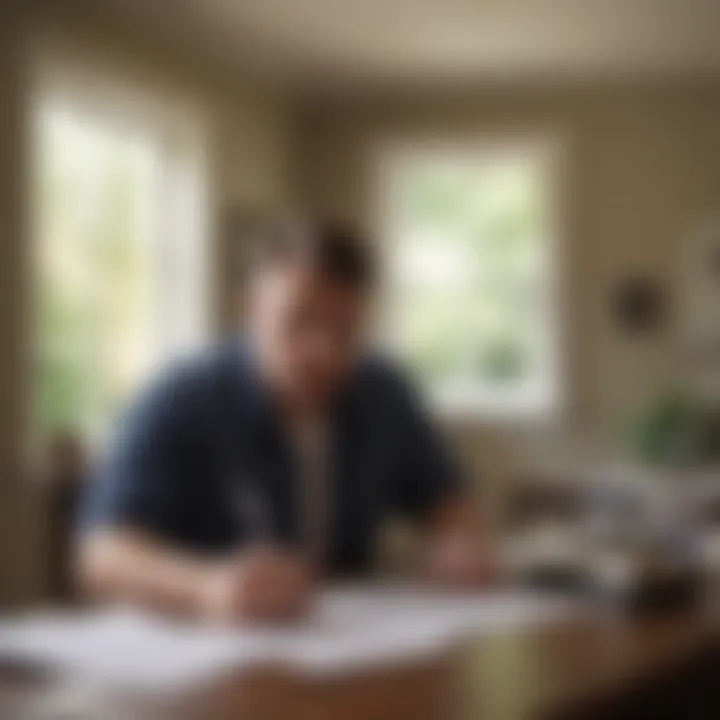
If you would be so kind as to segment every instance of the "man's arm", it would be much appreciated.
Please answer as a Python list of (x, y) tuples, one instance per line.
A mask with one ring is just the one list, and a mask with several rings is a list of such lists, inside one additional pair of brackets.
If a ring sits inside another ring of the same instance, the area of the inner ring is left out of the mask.
[(167, 613), (225, 623), (234, 623), (247, 619), (291, 617), (304, 612), (310, 598), (311, 580), (307, 567), (289, 554), (270, 548), (255, 548), (242, 554), (218, 561), (197, 558), (186, 552), (175, 551), (142, 531), (118, 528), (97, 530), (84, 537), (79, 550), (77, 565), (78, 580), (88, 596), (98, 601), (121, 601)]
[(185, 553), (174, 551), (143, 531), (126, 527), (96, 529), (82, 536), (78, 550), (76, 573), (80, 589), (89, 597), (99, 602), (120, 600), (183, 615), (203, 614), (204, 601), (203, 594), (210, 578), (208, 564)]
[(483, 535), (471, 495), (440, 432), (433, 424), (428, 413), (412, 388), (396, 378), (395, 385), (397, 412), (399, 463), (395, 489), (395, 504), (400, 513), (412, 519), (421, 532), (421, 572), (438, 582), (454, 585), (470, 585), (486, 581), (496, 574), (497, 567), (487, 540)]
[(292, 614), (306, 602), (309, 589), (309, 573), (299, 561), (278, 550), (257, 547), (231, 557), (215, 559), (194, 555), (178, 538), (178, 520), (187, 509), (183, 504), (186, 492), (188, 453), (193, 451), (193, 427), (200, 426), (197, 377), (185, 372), (166, 377), (139, 402), (123, 423), (115, 443), (97, 475), (90, 480), (81, 520), (82, 525), (77, 550), (77, 575), (80, 588), (97, 601), (128, 602), (167, 612), (231, 621), (252, 617)]

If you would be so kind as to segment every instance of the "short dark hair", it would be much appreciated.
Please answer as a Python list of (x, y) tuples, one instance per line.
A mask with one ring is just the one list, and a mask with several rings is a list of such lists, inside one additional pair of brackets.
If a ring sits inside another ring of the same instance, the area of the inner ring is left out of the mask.
[(351, 288), (363, 291), (369, 290), (376, 282), (376, 269), (373, 254), (367, 242), (349, 226), (338, 222), (325, 220), (318, 221), (292, 220), (273, 223), (258, 240), (254, 269), (287, 261), (298, 261), (305, 262), (325, 276)]

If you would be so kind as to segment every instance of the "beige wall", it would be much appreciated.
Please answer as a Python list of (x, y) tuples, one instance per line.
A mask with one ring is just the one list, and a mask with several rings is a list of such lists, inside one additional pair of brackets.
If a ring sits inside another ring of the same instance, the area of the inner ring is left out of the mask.
[(506, 468), (533, 462), (534, 455), (555, 457), (574, 435), (603, 445), (615, 435), (621, 417), (642, 397), (683, 371), (676, 339), (677, 318), (671, 315), (666, 331), (651, 339), (625, 338), (610, 321), (608, 299), (617, 280), (633, 272), (651, 273), (665, 282), (672, 299), (679, 292), (681, 257), (685, 237), (704, 219), (720, 216), (720, 83), (689, 86), (583, 87), (557, 89), (536, 87), (508, 92), (493, 89), (459, 97), (414, 98), (364, 97), (350, 101), (310, 102), (303, 107), (296, 130), (295, 158), (296, 184), (309, 204), (323, 211), (372, 226), (374, 196), (373, 165), (378, 146), (395, 139), (459, 136), (471, 138), (499, 134), (547, 131), (559, 134), (565, 144), (563, 275), (567, 410), (557, 428), (541, 423), (520, 428), (465, 421), (457, 430), (481, 475), (504, 481)]
[[(24, 223), (30, 211), (25, 190), (28, 149), (27, 136), (35, 62), (39, 56), (53, 64), (67, 62), (90, 72), (114, 77), (159, 95), (166, 94), (191, 104), (207, 121), (211, 146), (211, 198), (213, 255), (222, 263), (220, 236), (222, 211), (227, 205), (237, 203), (271, 208), (286, 203), (285, 135), (284, 106), (274, 95), (237, 79), (237, 75), (201, 62), (159, 38), (85, 7), (82, 0), (62, 2), (35, 0), (14, 11), (4, 3), (0, 6), (0, 473), (0, 603), (19, 603), (42, 595), (45, 577), (43, 545), (44, 509), (38, 485), (29, 480), (24, 450), (27, 440), (25, 410), (28, 406), (27, 299), (32, 284), (28, 250), (31, 239)], [(229, 300), (226, 291), (217, 288), (215, 317), (220, 321)]]
[(9, 601), (17, 599), (20, 585), (31, 583), (33, 574), (25, 565), (33, 562), (26, 557), (35, 553), (34, 532), (27, 527), (34, 524), (29, 494), (19, 481), (18, 470), (21, 461), (22, 427), (22, 380), (24, 376), (24, 365), (21, 348), (24, 285), (18, 276), (18, 269), (24, 267), (26, 259), (23, 244), (22, 184), (23, 178), (23, 129), (21, 109), (22, 88), (19, 64), (14, 50), (16, 19), (9, 8), (0, 8), (0, 250), (3, 256), (0, 265), (0, 594)]

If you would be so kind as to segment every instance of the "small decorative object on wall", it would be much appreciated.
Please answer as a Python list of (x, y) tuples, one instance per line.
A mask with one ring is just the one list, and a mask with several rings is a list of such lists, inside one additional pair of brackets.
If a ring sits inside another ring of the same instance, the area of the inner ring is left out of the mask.
[(620, 281), (612, 298), (612, 312), (618, 324), (625, 333), (638, 335), (657, 332), (664, 322), (666, 313), (666, 299), (659, 279), (648, 276), (633, 276)]

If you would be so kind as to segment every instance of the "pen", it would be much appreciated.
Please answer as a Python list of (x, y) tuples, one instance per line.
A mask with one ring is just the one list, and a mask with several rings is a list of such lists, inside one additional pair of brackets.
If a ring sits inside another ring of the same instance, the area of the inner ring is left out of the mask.
[(248, 534), (253, 542), (261, 544), (267, 544), (273, 539), (273, 533), (269, 516), (269, 510), (264, 497), (255, 483), (243, 482), (233, 490), (233, 507), (239, 535)]

